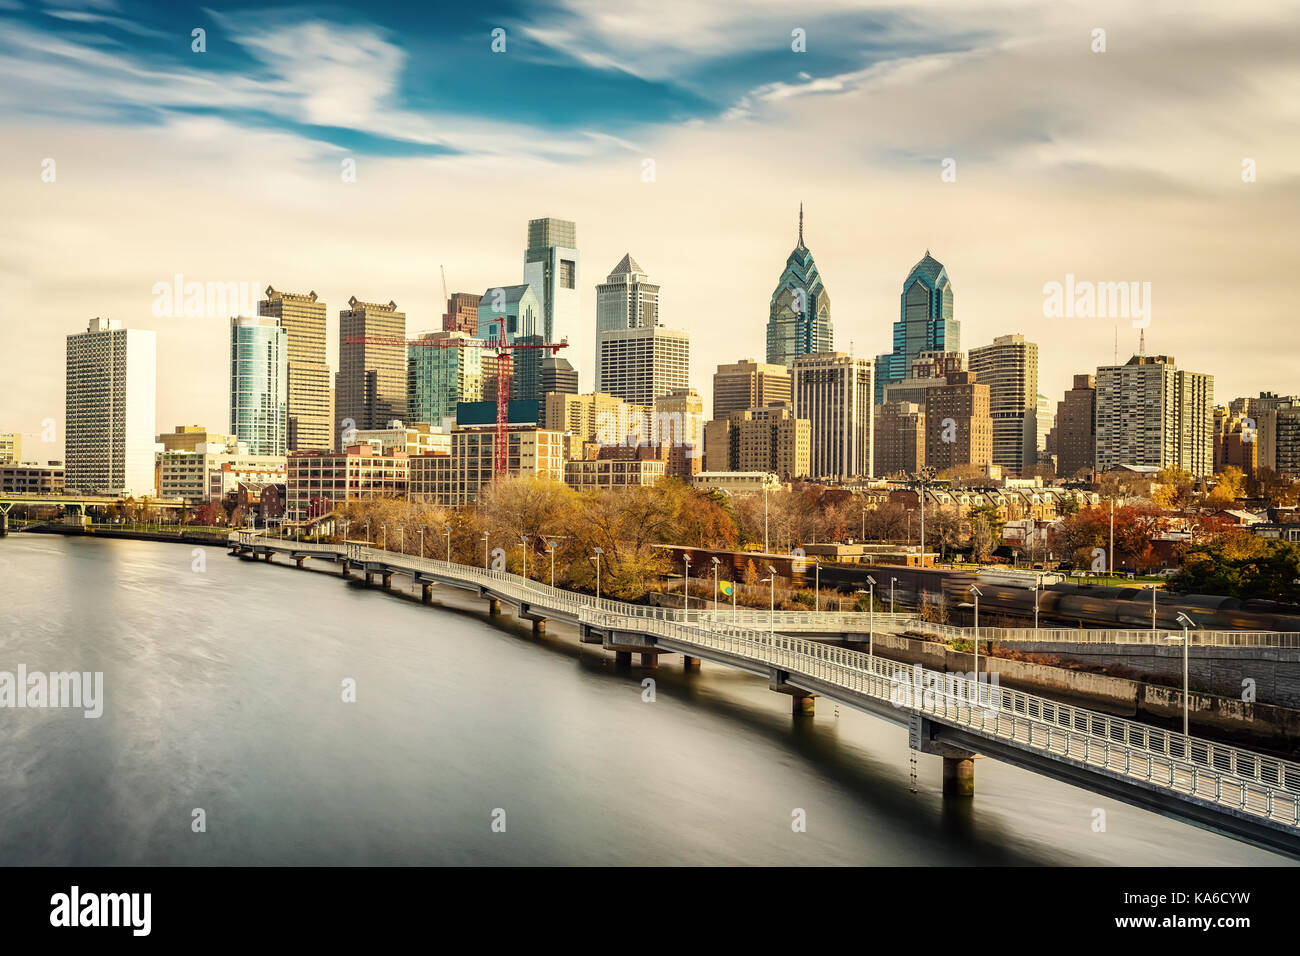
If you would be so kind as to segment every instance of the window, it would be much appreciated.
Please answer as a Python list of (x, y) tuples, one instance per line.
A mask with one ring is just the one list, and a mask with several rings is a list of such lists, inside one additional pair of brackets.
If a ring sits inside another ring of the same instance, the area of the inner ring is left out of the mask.
[(559, 278), (561, 288), (571, 289), (575, 288), (575, 262), (571, 260), (562, 260), (560, 262)]

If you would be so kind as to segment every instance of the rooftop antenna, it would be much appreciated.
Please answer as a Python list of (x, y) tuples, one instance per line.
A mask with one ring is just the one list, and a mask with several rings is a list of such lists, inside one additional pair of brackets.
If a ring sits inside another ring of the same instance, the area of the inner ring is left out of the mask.
[(1114, 330), (1114, 351), (1113, 364), (1118, 367), (1118, 326), (1116, 323)]
[(1139, 352), (1139, 356), (1145, 356), (1145, 329), (1141, 327), (1140, 331)]
[(802, 202), (800, 203), (799, 218), (798, 244), (801, 248), (804, 244), (803, 235), (803, 207)]

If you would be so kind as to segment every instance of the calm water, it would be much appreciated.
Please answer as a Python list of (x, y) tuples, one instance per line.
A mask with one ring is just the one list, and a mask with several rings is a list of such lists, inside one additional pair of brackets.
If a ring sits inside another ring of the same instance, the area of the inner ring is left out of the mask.
[[(536, 640), (507, 613), (498, 625), (475, 598), (436, 588), (437, 608), (344, 582), (331, 571), (306, 572), (230, 558), (223, 549), (206, 548), (206, 570), (196, 573), (188, 545), (16, 535), (0, 541), (0, 669), (104, 671), (106, 710), (96, 721), (75, 710), (0, 710), (0, 864), (1282, 864), (1285, 859), (995, 762), (978, 760), (974, 801), (942, 800), (938, 757), (917, 756), (920, 792), (912, 795), (905, 731), (822, 700), (812, 721), (792, 722), (788, 698), (768, 691), (763, 680), (708, 665), (689, 675), (672, 656), (656, 671), (614, 671), (612, 658), (560, 626)], [(656, 702), (643, 703), (641, 679), (649, 674), (658, 682)], [(206, 810), (207, 833), (191, 832), (192, 809)], [(357, 681), (357, 703), (341, 702), (343, 679)], [(793, 809), (807, 811), (807, 833), (791, 832)], [(494, 809), (506, 811), (506, 833), (491, 832)], [(1094, 807), (1106, 811), (1106, 832), (1093, 832)]]

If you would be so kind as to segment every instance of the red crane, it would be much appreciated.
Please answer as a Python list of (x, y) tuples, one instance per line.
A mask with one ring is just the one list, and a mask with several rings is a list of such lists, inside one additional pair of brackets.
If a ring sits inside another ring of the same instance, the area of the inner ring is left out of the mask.
[(394, 345), (448, 348), (475, 347), (495, 350), (498, 361), (496, 391), (497, 400), (496, 433), (494, 448), (494, 478), (504, 478), (508, 469), (508, 448), (507, 429), (512, 357), (511, 352), (516, 350), (545, 349), (554, 354), (561, 348), (567, 347), (569, 343), (507, 344), (505, 336), (505, 316), (495, 321), (500, 323), (500, 332), (498, 338), (486, 342), (453, 338), (441, 339), (409, 339), (387, 336), (354, 336), (346, 339), (347, 345)]

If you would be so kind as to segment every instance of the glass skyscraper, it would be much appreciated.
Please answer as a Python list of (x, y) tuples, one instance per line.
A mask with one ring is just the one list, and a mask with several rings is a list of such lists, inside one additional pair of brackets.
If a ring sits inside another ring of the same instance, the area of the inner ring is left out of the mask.
[(883, 403), (885, 386), (901, 381), (908, 376), (912, 363), (924, 351), (960, 352), (960, 324), (953, 316), (953, 293), (945, 267), (931, 256), (928, 249), (925, 255), (912, 269), (903, 284), (900, 307), (900, 320), (893, 325), (893, 351), (878, 356), (876, 364), (875, 403)]
[(231, 431), (240, 442), (246, 443), (250, 455), (285, 456), (287, 451), (288, 411), (288, 348), (287, 333), (279, 318), (268, 316), (236, 317), (231, 319), (231, 390), (230, 409)]
[(805, 355), (833, 351), (833, 332), (831, 323), (829, 298), (811, 253), (803, 242), (803, 209), (800, 205), (798, 243), (791, 253), (771, 298), (767, 335), (767, 363), (792, 368), (795, 359)]

